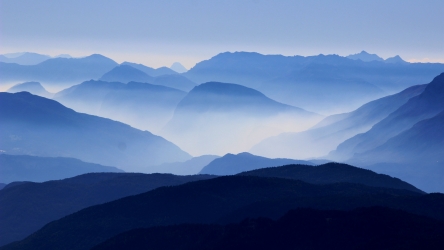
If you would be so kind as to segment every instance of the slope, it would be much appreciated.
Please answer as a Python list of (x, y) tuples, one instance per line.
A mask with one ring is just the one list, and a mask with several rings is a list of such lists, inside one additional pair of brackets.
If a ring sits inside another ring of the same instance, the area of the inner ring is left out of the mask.
[(67, 178), (82, 174), (93, 172), (124, 172), (121, 170), (113, 167), (109, 167), (91, 163), (84, 162), (73, 158), (55, 157), (40, 157), (25, 155), (14, 155), (0, 154), (0, 182), (7, 183), (18, 181), (29, 181), (40, 182)]
[(148, 166), (168, 162), (182, 161), (191, 158), (189, 154), (183, 151), (175, 145), (158, 136), (154, 135), (147, 131), (140, 131), (125, 124), (94, 116), (79, 113), (67, 108), (55, 101), (32, 95), (26, 92), (14, 93), (0, 93), (0, 124), (2, 128), (0, 132), (0, 147), (6, 154), (26, 154), (38, 156), (61, 157), (70, 157), (79, 159), (83, 161), (118, 167), (124, 170), (141, 171)]
[(0, 245), (4, 245), (14, 241), (20, 240), (29, 235), (51, 221), (56, 220), (87, 207), (111, 201), (127, 196), (139, 194), (163, 186), (168, 186), (179, 185), (187, 182), (212, 178), (211, 176), (195, 175), (197, 176), (177, 176), (166, 174), (154, 174), (116, 173), (96, 173), (82, 175), (67, 179), (56, 181), (50, 181), (42, 183), (25, 183), (15, 186), (9, 185), (4, 189), (0, 191), (0, 223), (2, 226), (0, 229)]
[[(1, 249), (87, 249), (113, 236), (131, 229), (147, 227), (185, 223), (213, 223), (245, 207), (253, 206), (257, 209), (263, 209), (261, 216), (281, 216), (291, 208), (302, 207), (312, 207), (320, 209), (333, 209), (346, 210), (364, 206), (382, 205), (436, 218), (443, 219), (444, 199), (443, 195), (420, 195), (409, 191), (369, 187), (353, 184), (313, 185), (298, 181), (278, 178), (262, 178), (250, 176), (228, 176), (213, 179), (188, 183), (180, 186), (159, 188), (155, 190), (85, 209), (48, 224), (22, 241), (4, 247)], [(255, 206), (259, 202), (269, 202), (275, 210), (271, 214), (266, 212), (271, 206)], [(254, 211), (253, 208), (246, 211)]]
[(420, 94), (425, 89), (426, 85), (411, 86), (399, 93), (381, 98), (368, 103), (351, 112), (329, 116), (324, 119), (315, 126), (306, 131), (295, 133), (284, 133), (273, 137), (267, 138), (251, 148), (249, 152), (269, 157), (285, 157), (298, 158), (323, 157), (333, 150), (341, 143), (357, 134), (367, 132), (374, 125), (404, 104), (411, 98)]
[(258, 91), (236, 84), (209, 82), (195, 87), (179, 102), (172, 118), (161, 132), (161, 135), (173, 141), (194, 155), (211, 154), (224, 154), (228, 152), (243, 152), (264, 138), (288, 130), (292, 131), (307, 128), (320, 120), (321, 116), (304, 110), (277, 102), (267, 97)]
[(274, 167), (292, 164), (298, 164), (313, 165), (311, 162), (298, 160), (288, 159), (271, 159), (259, 156), (254, 155), (244, 152), (236, 155), (232, 154), (227, 154), (219, 158), (214, 160), (204, 167), (199, 173), (202, 174), (225, 175), (232, 175), (251, 170), (270, 167)]

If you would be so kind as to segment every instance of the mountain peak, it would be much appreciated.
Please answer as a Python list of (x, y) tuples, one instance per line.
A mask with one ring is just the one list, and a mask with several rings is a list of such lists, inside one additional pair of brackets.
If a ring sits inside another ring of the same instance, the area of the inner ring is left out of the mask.
[(178, 62), (174, 62), (170, 67), (170, 69), (171, 69), (177, 72), (178, 73), (184, 73), (188, 71), (182, 64)]
[(363, 50), (363, 51), (359, 52), (361, 53), (353, 54), (346, 57), (353, 60), (360, 60), (364, 62), (377, 61), (384, 61), (384, 59), (375, 54), (371, 54)]
[(153, 78), (140, 70), (126, 64), (122, 65), (122, 64), (117, 66), (110, 71), (104, 74), (100, 79), (100, 80), (105, 81), (115, 81), (120, 82), (127, 83), (131, 81), (142, 82), (152, 82)]
[(405, 63), (403, 64), (408, 63), (402, 59), (399, 55), (396, 55), (396, 56), (388, 58), (384, 61), (387, 63)]

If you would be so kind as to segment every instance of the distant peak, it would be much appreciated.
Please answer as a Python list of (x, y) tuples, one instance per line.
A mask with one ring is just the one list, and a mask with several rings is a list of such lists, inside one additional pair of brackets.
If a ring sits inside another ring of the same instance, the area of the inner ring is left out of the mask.
[(371, 54), (367, 52), (364, 50), (363, 49), (360, 53), (354, 54), (353, 54), (346, 57), (353, 60), (360, 60), (365, 62), (376, 61), (384, 61), (384, 59), (375, 54)]
[(170, 69), (171, 69), (178, 73), (183, 73), (188, 71), (189, 70), (185, 68), (182, 64), (178, 62), (174, 62), (171, 66)]
[(396, 55), (396, 56), (388, 58), (384, 61), (387, 63), (409, 63), (405, 61), (398, 55)]

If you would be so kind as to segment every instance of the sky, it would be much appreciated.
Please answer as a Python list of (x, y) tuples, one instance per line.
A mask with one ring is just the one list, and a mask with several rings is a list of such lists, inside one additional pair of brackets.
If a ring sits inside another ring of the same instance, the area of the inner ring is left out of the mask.
[(269, 1), (263, 0), (129, 0), (122, 1), (112, 0), (0, 0), (0, 54), (29, 51), (54, 56), (60, 54), (68, 54), (77, 57), (98, 53), (111, 58), (120, 63), (126, 61), (141, 63), (153, 67), (168, 66), (177, 61), (190, 68), (200, 61), (226, 51), (253, 51), (265, 54), (299, 55), (336, 54), (345, 56), (365, 50), (370, 53), (375, 53), (384, 58), (398, 55), (411, 62), (444, 62), (444, 0), (336, 0), (312, 0), (308, 1), (288, 0)]

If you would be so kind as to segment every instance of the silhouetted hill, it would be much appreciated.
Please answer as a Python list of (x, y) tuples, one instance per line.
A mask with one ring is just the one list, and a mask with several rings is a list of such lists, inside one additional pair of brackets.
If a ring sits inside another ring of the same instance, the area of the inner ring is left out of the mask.
[(95, 54), (90, 56), (82, 58), (57, 58), (49, 59), (36, 65), (22, 65), (7, 63), (0, 63), (0, 70), (2, 74), (1, 82), (7, 82), (34, 81), (61, 85), (59, 84), (73, 83), (93, 79), (97, 79), (113, 68), (117, 66), (117, 63), (110, 59), (101, 55)]
[[(435, 64), (409, 63), (403, 64), (379, 62), (380, 61), (365, 62), (334, 55), (323, 55), (303, 57), (299, 56), (262, 55), (257, 53), (237, 52), (233, 53), (226, 52), (217, 55), (208, 60), (197, 63), (194, 67), (184, 74), (188, 78), (197, 83), (212, 81), (225, 82), (232, 82), (256, 89), (271, 98), (277, 101), (321, 113), (328, 114), (322, 111), (329, 111), (329, 113), (348, 112), (376, 98), (395, 93), (414, 85), (427, 83), (435, 76), (444, 71), (444, 64)], [(317, 106), (323, 110), (311, 110), (309, 106), (301, 105), (302, 101), (313, 106)], [(299, 74), (306, 74), (310, 72), (317, 72), (313, 77), (303, 77)], [(343, 107), (343, 110), (333, 110), (339, 100)], [(312, 85), (325, 87), (334, 92), (329, 92), (321, 88), (312, 87)], [(340, 91), (349, 85), (354, 87), (350, 90)], [(334, 100), (333, 96), (343, 96), (351, 99), (338, 98)], [(378, 88), (386, 93), (377, 93)], [(354, 92), (356, 96), (346, 94)], [(316, 75), (325, 77), (320, 79)], [(336, 85), (341, 88), (335, 90)]]
[(194, 157), (191, 159), (184, 162), (166, 163), (156, 166), (150, 167), (154, 173), (171, 173), (177, 175), (192, 175), (197, 174), (206, 166), (215, 159), (220, 158), (220, 156), (212, 155), (203, 155), (198, 157)]
[(177, 89), (147, 83), (131, 82), (127, 84), (116, 82), (92, 81), (87, 81), (57, 93), (54, 98), (55, 99), (68, 107), (75, 109), (77, 111), (109, 118), (123, 122), (140, 129), (156, 132), (162, 128), (169, 120), (172, 116), (177, 104), (182, 100), (186, 93)]
[(264, 218), (247, 219), (237, 224), (232, 224), (224, 226), (189, 224), (141, 229), (136, 229), (117, 235), (93, 248), (93, 250), (110, 250), (127, 248), (135, 250), (162, 249), (191, 249), (195, 250), (204, 249), (356, 249), (440, 249), (444, 248), (444, 222), (408, 213), (403, 211), (379, 207), (361, 208), (350, 211), (322, 211), (310, 209), (298, 209), (290, 211), (276, 221)]
[(4, 188), (7, 184), (3, 183), (0, 183), (0, 190)]
[(410, 184), (396, 178), (382, 174), (378, 174), (369, 170), (354, 167), (346, 164), (334, 163), (328, 163), (317, 166), (299, 165), (294, 164), (278, 167), (270, 167), (244, 172), (237, 175), (244, 175), (264, 177), (272, 177), (285, 178), (299, 180), (309, 183), (316, 184), (347, 183), (355, 183), (375, 187), (380, 187), (398, 189), (403, 189), (415, 192), (422, 193), (423, 192)]
[(104, 74), (99, 80), (103, 81), (112, 82), (118, 82), (127, 83), (132, 81), (139, 82), (144, 82), (149, 83), (153, 82), (153, 77), (152, 77), (141, 71), (131, 66), (127, 65), (118, 65), (110, 71)]
[(361, 51), (360, 53), (354, 54), (347, 56), (347, 58), (355, 60), (360, 60), (364, 62), (377, 61), (384, 61), (384, 59), (375, 54), (369, 54), (369, 53), (365, 51)]
[(63, 180), (40, 183), (26, 182), (15, 186), (11, 184), (6, 188), (0, 191), (0, 223), (2, 226), (0, 229), (0, 245), (4, 245), (8, 243), (22, 239), (51, 221), (56, 220), (87, 207), (111, 201), (127, 196), (139, 194), (163, 186), (170, 186), (179, 185), (187, 182), (212, 178), (211, 176), (200, 175), (190, 176), (176, 176), (168, 174), (154, 174), (118, 173), (96, 173), (92, 174), (86, 174)]
[(283, 165), (296, 164), (313, 165), (311, 162), (299, 160), (289, 159), (271, 159), (259, 156), (253, 155), (249, 153), (244, 152), (236, 155), (232, 154), (227, 154), (219, 158), (214, 160), (204, 167), (199, 173), (202, 174), (225, 175), (232, 175), (240, 173), (246, 171), (263, 168), (283, 166)]
[(182, 64), (178, 62), (175, 62), (170, 66), (170, 70), (171, 69), (178, 73), (183, 73), (187, 71), (188, 71)]
[[(370, 130), (365, 133), (359, 134), (345, 141), (338, 146), (336, 150), (331, 152), (329, 156), (330, 158), (342, 161), (351, 157), (355, 154), (360, 154), (377, 147), (381, 145), (391, 138), (409, 129), (416, 123), (422, 120), (430, 118), (436, 115), (440, 112), (444, 110), (444, 72), (431, 81), (421, 94), (412, 98), (407, 102), (378, 123), (373, 126)], [(378, 161), (378, 159), (373, 160)]]
[(129, 62), (124, 62), (120, 65), (128, 65), (137, 69), (145, 73), (150, 76), (155, 77), (165, 75), (173, 74), (177, 74), (178, 73), (169, 68), (165, 67), (161, 67), (156, 69), (146, 66), (142, 64), (138, 64)]
[(250, 149), (249, 152), (269, 157), (289, 157), (294, 158), (323, 157), (336, 148), (341, 143), (357, 134), (367, 132), (374, 125), (404, 104), (412, 97), (419, 95), (425, 89), (426, 85), (413, 86), (399, 93), (381, 98), (368, 103), (351, 112), (329, 116), (313, 127), (306, 131), (295, 133), (284, 133), (273, 137), (267, 138)]
[(83, 161), (118, 167), (124, 170), (141, 171), (148, 166), (168, 162), (183, 161), (192, 157), (172, 143), (147, 131), (140, 131), (122, 123), (99, 117), (78, 113), (65, 107), (58, 102), (30, 94), (26, 92), (14, 93), (0, 93), (0, 124), (2, 128), (0, 132), (0, 148), (7, 154), (23, 154), (39, 156), (60, 157), (70, 157), (79, 159)]
[(0, 154), (0, 182), (8, 183), (16, 181), (29, 181), (40, 182), (67, 178), (82, 174), (94, 172), (123, 172), (122, 170), (112, 167), (102, 166), (102, 165), (85, 162), (73, 158), (55, 157), (40, 157), (25, 155), (14, 155)]
[(25, 52), (23, 53), (22, 53), (18, 56), (12, 57), (8, 57), (4, 55), (0, 55), (0, 62), (9, 63), (13, 63), (21, 65), (34, 65), (45, 61), (52, 58), (50, 56), (29, 52)]
[(274, 101), (258, 91), (236, 84), (213, 82), (208, 82), (195, 87), (178, 103), (172, 118), (161, 132), (161, 135), (176, 143), (189, 152), (195, 155), (208, 154), (224, 154), (228, 152), (243, 152), (264, 138), (274, 134), (278, 134), (285, 129), (301, 129), (312, 125), (321, 119), (320, 115)]
[(24, 91), (29, 92), (32, 94), (41, 96), (47, 98), (51, 98), (53, 95), (54, 94), (49, 92), (38, 82), (27, 82), (23, 83), (17, 84), (7, 90), (7, 92), (13, 93), (20, 92)]
[(388, 58), (383, 61), (386, 63), (397, 63), (405, 64), (409, 63), (405, 61), (398, 55), (396, 55), (396, 56)]
[[(354, 184), (313, 185), (299, 181), (277, 178), (265, 178), (250, 176), (227, 176), (212, 179), (188, 183), (180, 186), (159, 188), (152, 191), (84, 209), (80, 211), (48, 224), (22, 241), (3, 247), (2, 249), (85, 249), (92, 247), (115, 235), (135, 228), (186, 223), (213, 223), (236, 213), (244, 211), (253, 211), (252, 215), (247, 213), (243, 218), (259, 215), (272, 218), (281, 216), (290, 209), (300, 207), (311, 207), (319, 209), (330, 209), (347, 210), (364, 206), (385, 206), (440, 219), (444, 219), (443, 213), (444, 205), (444, 196), (440, 194), (424, 195), (404, 190), (377, 188)], [(256, 206), (258, 202), (265, 203), (265, 206)]]

